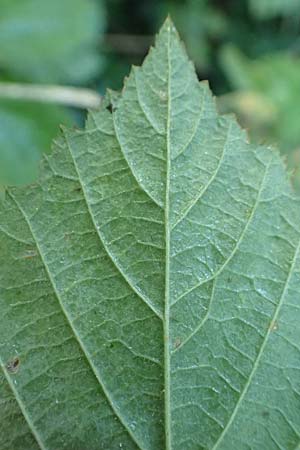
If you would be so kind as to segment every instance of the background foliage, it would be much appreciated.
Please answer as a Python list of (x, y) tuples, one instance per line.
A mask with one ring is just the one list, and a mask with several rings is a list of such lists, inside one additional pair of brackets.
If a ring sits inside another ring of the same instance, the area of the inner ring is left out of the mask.
[[(106, 87), (120, 89), (131, 64), (140, 64), (166, 14), (170, 13), (188, 48), (189, 55), (195, 61), (199, 78), (209, 80), (212, 89), (219, 98), (219, 106), (222, 112), (234, 111), (245, 128), (249, 129), (253, 140), (278, 146), (285, 156), (296, 188), (300, 189), (300, 128), (299, 124), (300, 102), (300, 0), (164, 0), (51, 0), (0, 0), (0, 82), (45, 83), (89, 87), (103, 94)], [(59, 124), (82, 124), (84, 112), (55, 105), (0, 99), (0, 185), (28, 183), (35, 178), (40, 154), (49, 151), (52, 138), (56, 135)]]

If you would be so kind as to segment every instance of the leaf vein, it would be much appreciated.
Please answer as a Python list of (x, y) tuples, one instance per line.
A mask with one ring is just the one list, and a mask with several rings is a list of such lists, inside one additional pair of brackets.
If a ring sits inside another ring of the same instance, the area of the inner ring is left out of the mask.
[(213, 182), (217, 176), (221, 167), (222, 163), (224, 159), (226, 147), (228, 143), (229, 138), (231, 129), (232, 127), (232, 123), (230, 123), (230, 124), (227, 131), (227, 135), (222, 149), (222, 153), (217, 166), (210, 179), (206, 185), (201, 189), (199, 193), (196, 197), (187, 207), (179, 217), (173, 226), (172, 229), (173, 230), (182, 222), (189, 212), (198, 202), (203, 196), (209, 187)]
[(100, 387), (115, 415), (119, 420), (119, 421), (131, 438), (133, 442), (142, 448), (137, 441), (135, 436), (127, 425), (122, 418), (112, 400), (104, 384), (101, 379), (97, 370), (90, 358), (89, 353), (86, 348), (73, 325), (72, 321), (69, 315), (62, 302), (55, 283), (53, 278), (49, 270), (39, 245), (38, 239), (36, 237), (32, 228), (30, 221), (22, 208), (11, 193), (9, 195), (15, 203), (19, 210), (23, 216), (25, 221), (26, 222), (34, 240), (36, 242), (36, 246), (39, 253), (49, 279), (51, 285), (64, 315), (84, 356), (92, 371)]
[(1, 367), (8, 384), (14, 396), (24, 418), (26, 422), (27, 423), (31, 433), (41, 450), (46, 450), (46, 447), (43, 442), (34, 424), (31, 419), (28, 415), (23, 401), (20, 397), (17, 390), (15, 388), (12, 381), (7, 372), (5, 368), (5, 366), (0, 356), (0, 365)]
[(74, 156), (68, 141), (67, 137), (65, 136), (66, 141), (68, 149), (78, 176), (78, 180), (82, 189), (82, 191), (87, 209), (98, 236), (107, 254), (115, 267), (127, 284), (135, 293), (156, 315), (158, 318), (162, 319), (161, 313), (157, 309), (151, 302), (150, 299), (146, 298), (135, 286), (131, 284), (125, 273), (117, 263), (111, 252), (109, 250), (106, 242), (95, 221), (94, 215), (91, 209), (88, 201), (84, 184), (81, 178), (79, 170)]
[(202, 285), (207, 283), (213, 280), (222, 273), (222, 272), (234, 256), (242, 242), (245, 236), (254, 216), (258, 206), (264, 186), (265, 180), (272, 161), (269, 161), (269, 164), (267, 164), (258, 192), (255, 203), (249, 216), (243, 231), (240, 236), (230, 255), (229, 256), (215, 273), (205, 280), (201, 281), (184, 293), (177, 298), (172, 304), (173, 306), (179, 301), (187, 295)]
[[(262, 356), (265, 348), (268, 342), (269, 336), (271, 335), (272, 331), (271, 327), (268, 327), (268, 329), (256, 358), (251, 372), (242, 392), (228, 422), (212, 449), (212, 450), (216, 450), (219, 446), (219, 445), (223, 440), (226, 434), (234, 420), (241, 405), (247, 393), (260, 362)], [(288, 274), (281, 296), (277, 306), (275, 309), (271, 322), (276, 322), (287, 292), (291, 278), (293, 274), (300, 251), (300, 240), (295, 250), (294, 256)]]

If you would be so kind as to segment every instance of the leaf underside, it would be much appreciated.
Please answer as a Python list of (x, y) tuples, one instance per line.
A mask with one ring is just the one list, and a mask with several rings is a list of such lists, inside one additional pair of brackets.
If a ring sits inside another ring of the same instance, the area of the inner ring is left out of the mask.
[(73, 449), (84, 450), (115, 449), (170, 450), (295, 449), (300, 441), (300, 314), (299, 293), (300, 271), (300, 205), (291, 190), (279, 156), (271, 149), (251, 146), (233, 117), (219, 116), (207, 84), (199, 82), (171, 21), (167, 19), (142, 67), (132, 69), (121, 95), (109, 91), (99, 112), (90, 113), (84, 131), (64, 130), (54, 146), (53, 155), (44, 159), (39, 183), (23, 189), (10, 189), (0, 207), (0, 354), (2, 371), (0, 377), (0, 450)]

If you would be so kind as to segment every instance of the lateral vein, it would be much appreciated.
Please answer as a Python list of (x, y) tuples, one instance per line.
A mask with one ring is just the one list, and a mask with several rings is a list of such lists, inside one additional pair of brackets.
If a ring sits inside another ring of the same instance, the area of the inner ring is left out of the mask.
[(47, 449), (39, 435), (39, 433), (31, 419), (27, 413), (26, 408), (20, 396), (7, 372), (7, 371), (1, 357), (0, 358), (0, 365), (9, 386), (16, 400), (24, 418), (27, 423), (31, 433), (41, 450), (47, 450)]
[(117, 263), (111, 252), (109, 251), (107, 243), (103, 235), (99, 229), (95, 221), (94, 215), (91, 209), (87, 198), (85, 186), (81, 178), (79, 170), (74, 156), (68, 141), (67, 137), (65, 136), (66, 143), (75, 168), (82, 191), (85, 203), (91, 219), (96, 232), (107, 254), (111, 260), (114, 266), (118, 271), (127, 284), (144, 303), (154, 312), (156, 316), (162, 320), (162, 315), (157, 309), (151, 302), (150, 299), (145, 297), (134, 285), (130, 283), (130, 281), (124, 272), (121, 268)]
[(202, 280), (194, 286), (185, 292), (176, 299), (174, 301), (171, 306), (173, 306), (179, 301), (187, 295), (202, 285), (214, 280), (215, 278), (219, 276), (229, 263), (234, 256), (241, 244), (245, 236), (254, 216), (259, 203), (264, 186), (265, 180), (272, 161), (271, 159), (269, 163), (266, 167), (258, 192), (256, 199), (250, 214), (246, 222), (245, 226), (230, 255), (213, 275), (204, 280)]
[(67, 311), (62, 302), (54, 280), (49, 270), (40, 247), (38, 240), (35, 235), (30, 222), (25, 212), (11, 193), (7, 194), (9, 195), (16, 205), (23, 216), (25, 221), (26, 222), (34, 240), (36, 244), (37, 249), (54, 292), (63, 313), (85, 358), (91, 368), (93, 373), (103, 392), (108, 402), (114, 413), (119, 420), (121, 424), (129, 435), (135, 444), (142, 450), (142, 447), (130, 429), (124, 421), (119, 413), (110, 396), (104, 384), (101, 379), (99, 374), (90, 357), (89, 353), (86, 348), (73, 325), (72, 321)]
[[(271, 327), (269, 327), (266, 334), (264, 338), (259, 352), (258, 353), (251, 372), (237, 403), (226, 426), (223, 430), (217, 441), (211, 450), (216, 450), (219, 446), (219, 445), (223, 440), (226, 434), (234, 420), (244, 398), (247, 393), (260, 362), (262, 356), (265, 348), (268, 342), (269, 337), (272, 331)], [(300, 250), (300, 240), (296, 248), (295, 252), (290, 268), (279, 302), (274, 312), (271, 322), (274, 323), (277, 319), (285, 298), (289, 285), (292, 276), (295, 268), (296, 262), (299, 256)]]

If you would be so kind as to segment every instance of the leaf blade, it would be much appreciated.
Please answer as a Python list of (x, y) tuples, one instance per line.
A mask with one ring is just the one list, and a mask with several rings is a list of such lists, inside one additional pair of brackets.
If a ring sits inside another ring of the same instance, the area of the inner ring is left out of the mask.
[[(65, 131), (56, 144), (54, 154), (44, 160), (41, 182), (27, 189), (10, 189), (5, 205), (0, 205), (0, 244), (3, 249), (0, 300), (5, 320), (1, 320), (1, 358), (6, 363), (16, 352), (22, 361), (18, 372), (10, 375), (26, 408), (26, 413), (42, 437), (45, 448), (56, 449), (63, 441), (75, 448), (181, 449), (294, 448), (299, 442), (300, 426), (298, 416), (297, 372), (299, 365), (299, 327), (292, 326), (298, 317), (299, 245), (299, 200), (291, 193), (279, 156), (269, 149), (252, 147), (233, 118), (218, 116), (207, 85), (198, 82), (171, 22), (167, 20), (150, 55), (142, 67), (132, 72), (121, 96), (109, 92), (99, 112), (90, 114), (84, 131)], [(34, 379), (39, 379), (38, 392), (31, 386)], [(270, 382), (267, 397), (265, 393), (268, 378)], [(12, 195), (20, 206), (17, 211)], [(0, 427), (0, 440), (5, 436)]]

